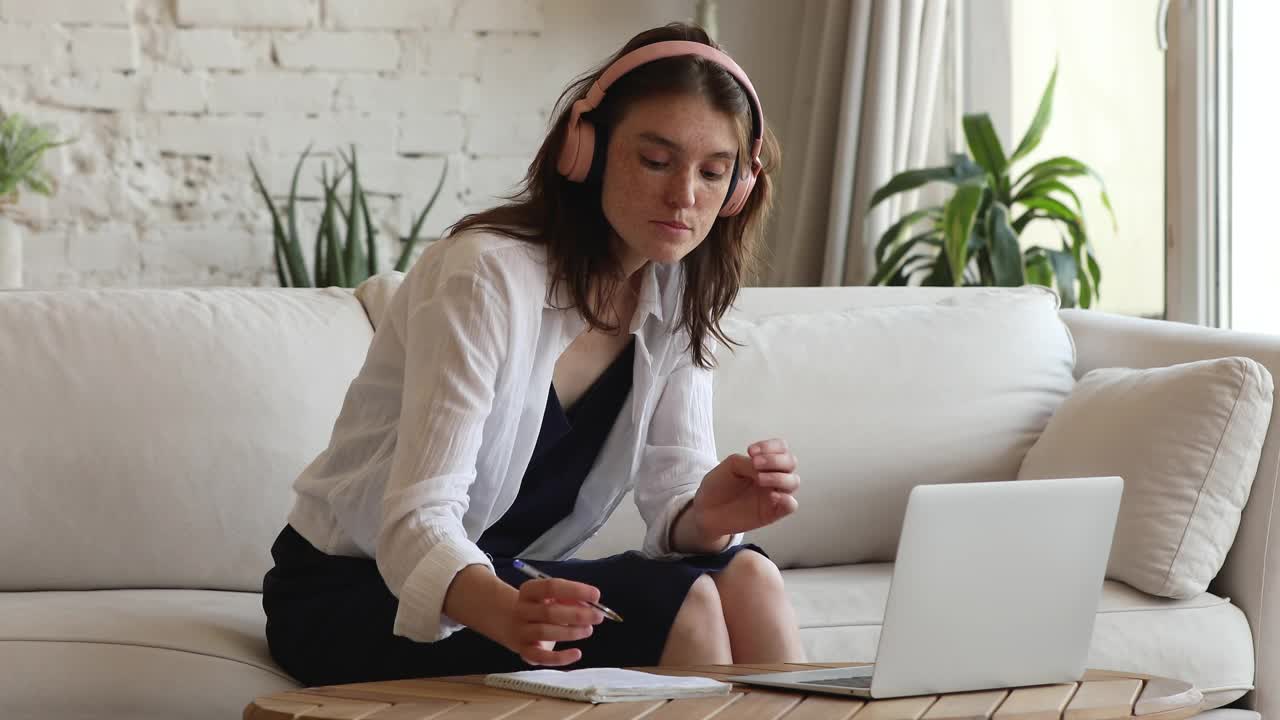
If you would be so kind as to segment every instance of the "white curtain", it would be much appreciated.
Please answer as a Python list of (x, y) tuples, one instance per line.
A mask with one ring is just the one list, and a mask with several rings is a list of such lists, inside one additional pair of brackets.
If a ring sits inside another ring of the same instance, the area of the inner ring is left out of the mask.
[(944, 56), (948, 0), (810, 0), (801, 4), (805, 14), (784, 150), (782, 180), (776, 220), (770, 234), (771, 257), (765, 280), (770, 285), (852, 285), (868, 283), (874, 271), (874, 247), (881, 234), (907, 209), (901, 196), (881, 204), (870, 216), (866, 212), (872, 193), (899, 171), (925, 166)]

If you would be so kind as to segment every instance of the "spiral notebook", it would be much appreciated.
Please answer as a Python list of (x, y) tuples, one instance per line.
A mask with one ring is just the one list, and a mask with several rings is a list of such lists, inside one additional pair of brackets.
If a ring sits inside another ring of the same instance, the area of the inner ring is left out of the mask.
[(702, 697), (726, 695), (731, 691), (731, 684), (701, 677), (673, 677), (617, 668), (587, 668), (569, 671), (546, 669), (487, 675), (484, 682), (490, 686), (565, 699), (597, 703)]

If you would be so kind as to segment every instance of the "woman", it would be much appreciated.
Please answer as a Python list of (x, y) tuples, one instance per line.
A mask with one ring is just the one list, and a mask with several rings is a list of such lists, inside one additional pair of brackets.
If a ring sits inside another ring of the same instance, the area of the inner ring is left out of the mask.
[[(796, 461), (781, 439), (764, 440), (717, 463), (712, 430), (710, 366), (722, 315), (734, 300), (767, 216), (772, 192), (769, 173), (778, 151), (746, 75), (696, 27), (675, 24), (638, 34), (603, 67), (572, 84), (518, 194), (502, 206), (462, 219), (409, 270), (378, 326), (364, 366), (350, 387), (328, 447), (296, 480), (297, 501), (272, 551), (276, 564), (263, 581), (269, 648), (280, 665), (306, 685), (516, 670), (533, 665), (564, 667), (800, 661), (804, 655), (778, 570), (757, 546), (741, 544), (741, 533), (775, 522), (796, 510)], [(599, 560), (569, 560), (631, 489), (647, 527), (642, 550)], [(526, 558), (554, 579), (527, 579), (511, 562)], [(603, 602), (626, 619), (608, 623), (588, 602)]]

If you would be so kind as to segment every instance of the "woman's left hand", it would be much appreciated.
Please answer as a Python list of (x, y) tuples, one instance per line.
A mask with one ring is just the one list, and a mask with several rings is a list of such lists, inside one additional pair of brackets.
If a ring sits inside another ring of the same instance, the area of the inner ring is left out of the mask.
[(704, 535), (710, 538), (748, 531), (771, 524), (796, 511), (798, 503), (794, 495), (799, 486), (796, 460), (782, 439), (771, 439), (751, 444), (746, 455), (738, 454), (729, 456), (705, 476), (692, 503), (695, 524)]

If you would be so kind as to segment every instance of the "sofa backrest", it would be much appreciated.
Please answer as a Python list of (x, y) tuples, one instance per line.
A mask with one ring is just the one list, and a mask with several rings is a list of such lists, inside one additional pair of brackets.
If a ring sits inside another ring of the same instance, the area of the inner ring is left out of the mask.
[[(1058, 315), (1056, 297), (1042, 288), (987, 289), (841, 287), (837, 288), (745, 288), (723, 326), (730, 337), (747, 343), (741, 350), (719, 349), (715, 374), (714, 418), (718, 456), (744, 452), (750, 442), (776, 436), (786, 439), (800, 460), (800, 512), (776, 524), (749, 534), (782, 568), (893, 560), (908, 493), (914, 484), (1015, 479), (1023, 458), (1071, 387), (1074, 352), (1070, 337)], [(578, 555), (591, 558), (635, 547), (642, 523), (628, 500)]]
[(344, 290), (218, 289), (133, 289), (0, 292), (0, 568), (0, 590), (33, 590), (162, 587), (257, 590), (270, 561), (268, 550), (292, 503), (291, 482), (326, 444), (346, 390), (362, 364), (373, 331), (361, 303)]

